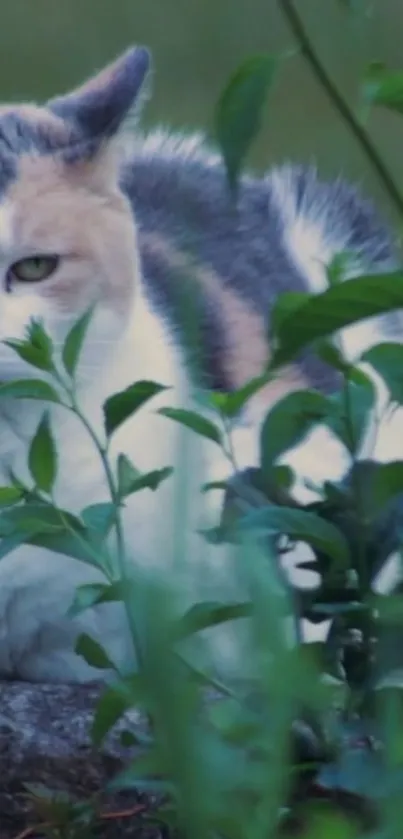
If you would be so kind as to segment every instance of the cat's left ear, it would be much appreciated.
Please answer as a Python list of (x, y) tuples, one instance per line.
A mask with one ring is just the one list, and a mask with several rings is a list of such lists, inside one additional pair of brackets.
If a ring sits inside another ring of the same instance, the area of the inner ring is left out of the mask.
[(78, 137), (85, 141), (101, 141), (116, 135), (132, 108), (136, 109), (144, 91), (144, 86), (150, 70), (151, 58), (149, 51), (143, 47), (135, 47), (128, 50), (115, 61), (74, 91), (49, 101), (47, 107), (71, 124), (73, 131), (77, 131)]

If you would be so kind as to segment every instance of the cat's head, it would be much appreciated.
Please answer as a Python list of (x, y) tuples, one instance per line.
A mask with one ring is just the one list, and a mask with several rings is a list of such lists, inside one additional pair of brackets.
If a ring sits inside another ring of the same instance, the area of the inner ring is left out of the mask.
[[(100, 346), (114, 339), (124, 326), (138, 277), (138, 263), (135, 225), (129, 204), (119, 187), (119, 136), (127, 118), (139, 101), (149, 69), (150, 59), (147, 49), (137, 47), (131, 49), (81, 87), (44, 105), (7, 105), (0, 107), (0, 340), (23, 337), (29, 320), (33, 317), (42, 320), (56, 342), (60, 342), (70, 326), (86, 308), (97, 302), (101, 327), (98, 336)], [(0, 343), (0, 379), (17, 374), (18, 357)]]

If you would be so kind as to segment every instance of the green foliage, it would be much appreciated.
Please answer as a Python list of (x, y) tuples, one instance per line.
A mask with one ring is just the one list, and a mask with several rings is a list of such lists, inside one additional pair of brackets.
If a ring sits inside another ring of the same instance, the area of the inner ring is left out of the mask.
[(73, 326), (66, 338), (63, 347), (62, 358), (63, 364), (67, 372), (70, 376), (74, 376), (79, 360), (82, 349), (94, 310), (91, 306)]
[(348, 563), (348, 546), (343, 534), (334, 526), (313, 513), (305, 510), (283, 507), (270, 504), (266, 508), (255, 510), (244, 517), (243, 522), (244, 528), (269, 534), (286, 535), (296, 541), (303, 541), (330, 557), (340, 564), (345, 567)]
[(192, 430), (198, 434), (211, 440), (219, 445), (222, 443), (222, 437), (219, 429), (209, 420), (195, 412), (182, 409), (172, 408), (161, 408), (158, 413), (177, 422)]
[(369, 67), (366, 74), (363, 85), (363, 95), (364, 99), (367, 103), (387, 108), (401, 114), (403, 113), (403, 71), (388, 71), (384, 65), (378, 62), (373, 62)]
[(308, 390), (291, 393), (278, 402), (268, 414), (262, 426), (260, 442), (261, 450), (261, 466), (265, 475), (269, 477), (278, 458), (291, 448), (299, 444), (315, 425), (327, 418), (332, 409), (328, 399), (320, 393)]
[(240, 171), (252, 143), (259, 131), (262, 123), (263, 112), (267, 95), (273, 83), (279, 63), (279, 58), (268, 55), (258, 55), (246, 60), (242, 66), (236, 71), (223, 92), (216, 107), (214, 118), (215, 133), (222, 152), (226, 167), (230, 188), (235, 191)]
[(92, 667), (100, 669), (114, 669), (114, 664), (108, 656), (102, 646), (88, 635), (83, 632), (78, 638), (75, 647), (76, 653), (84, 658), (87, 663)]
[(57, 457), (54, 440), (51, 432), (49, 414), (45, 413), (41, 420), (29, 449), (28, 462), (31, 475), (37, 488), (47, 494), (51, 493), (56, 478), (57, 466)]
[(402, 377), (403, 361), (403, 347), (395, 343), (382, 343), (368, 350), (362, 357), (362, 361), (369, 363), (385, 382), (388, 388), (392, 401), (400, 405), (403, 404), (403, 381)]
[(56, 403), (60, 403), (60, 398), (55, 388), (43, 380), (31, 378), (32, 379), (21, 379), (8, 382), (0, 385), (0, 398), (5, 398), (30, 399)]
[(393, 311), (403, 307), (403, 274), (398, 272), (384, 274), (361, 276), (331, 287), (319, 294), (310, 297), (281, 318), (280, 322), (275, 318), (276, 329), (273, 337), (276, 343), (276, 350), (273, 354), (270, 366), (271, 370), (292, 360), (305, 348), (318, 340), (360, 320)]
[(50, 372), (54, 370), (53, 353), (53, 346), (50, 338), (45, 331), (41, 323), (33, 320), (27, 332), (27, 336), (25, 340), (10, 340), (3, 342), (17, 353), (19, 357), (33, 366), (44, 371)]
[(147, 381), (139, 381), (119, 393), (115, 394), (107, 399), (104, 406), (105, 426), (106, 434), (109, 437), (132, 415), (154, 396), (166, 389), (163, 385)]
[[(41, 546), (91, 564), (105, 579), (78, 587), (68, 613), (70, 619), (102, 604), (119, 604), (125, 609), (136, 661), (117, 666), (100, 643), (83, 632), (77, 639), (76, 651), (92, 668), (107, 672), (110, 678), (95, 712), (91, 734), (94, 747), (99, 747), (116, 723), (125, 724), (121, 740), (136, 748), (136, 755), (110, 785), (113, 790), (134, 787), (165, 796), (153, 819), (168, 826), (171, 834), (194, 839), (286, 839), (290, 836), (346, 838), (366, 835), (386, 839), (401, 836), (401, 805), (403, 696), (401, 674), (403, 611), (402, 583), (398, 580), (388, 595), (381, 595), (373, 588), (390, 555), (403, 549), (403, 461), (384, 463), (362, 460), (362, 447), (375, 414), (376, 395), (371, 377), (356, 365), (364, 361), (386, 384), (392, 406), (403, 404), (403, 347), (390, 341), (372, 348), (356, 361), (345, 358), (342, 329), (363, 319), (403, 308), (403, 273), (360, 276), (345, 282), (352, 254), (340, 253), (326, 269), (328, 288), (320, 294), (287, 293), (280, 298), (271, 314), (272, 358), (263, 373), (233, 393), (207, 395), (208, 413), (168, 406), (157, 412), (224, 450), (235, 473), (232, 480), (204, 485), (203, 490), (225, 489), (226, 501), (221, 522), (207, 534), (211, 543), (230, 540), (234, 550), (233, 570), (243, 578), (243, 598), (194, 602), (183, 614), (176, 598), (183, 582), (173, 566), (154, 573), (127, 566), (121, 507), (132, 493), (158, 491), (176, 467), (167, 465), (142, 474), (123, 452), (112, 462), (109, 445), (113, 433), (167, 387), (151, 381), (138, 381), (104, 403), (106, 442), (99, 438), (81, 411), (74, 380), (93, 311), (85, 312), (68, 334), (61, 352), (61, 374), (53, 345), (42, 324), (32, 323), (24, 340), (6, 342), (23, 361), (46, 374), (46, 380), (31, 378), (0, 384), (0, 398), (35, 399), (50, 403), (27, 450), (31, 487), (10, 475), (10, 486), (0, 486), (0, 559), (22, 544)], [(215, 110), (215, 125), (231, 190), (237, 192), (243, 163), (260, 127), (267, 96), (281, 59), (264, 55), (247, 60), (228, 83)], [(286, 396), (269, 409), (261, 427), (259, 465), (240, 474), (230, 442), (233, 422), (251, 399), (307, 347), (340, 375), (340, 390), (329, 397), (308, 388)], [(52, 403), (75, 414), (86, 430), (103, 467), (109, 498), (85, 507), (78, 516), (56, 506), (57, 452), (51, 429)], [(318, 487), (317, 500), (303, 506), (293, 496), (294, 472), (278, 462), (298, 445), (320, 424), (337, 438), (349, 465), (343, 481)], [(50, 835), (84, 839), (95, 826), (92, 808), (31, 786), (29, 791)], [(402, 74), (373, 64), (364, 82), (364, 102), (403, 112)], [(218, 632), (235, 627), (247, 630), (237, 680), (216, 672), (210, 659)], [(292, 587), (280, 561), (299, 541), (310, 547), (314, 556), (298, 567), (318, 573), (317, 588)], [(281, 0), (302, 49), (340, 111), (339, 100), (314, 53), (291, 0)], [(301, 619), (330, 623), (323, 642), (307, 644), (301, 636)], [(134, 708), (143, 711), (148, 723), (146, 733), (132, 733), (125, 714)], [(375, 166), (379, 160), (347, 109), (346, 117)]]

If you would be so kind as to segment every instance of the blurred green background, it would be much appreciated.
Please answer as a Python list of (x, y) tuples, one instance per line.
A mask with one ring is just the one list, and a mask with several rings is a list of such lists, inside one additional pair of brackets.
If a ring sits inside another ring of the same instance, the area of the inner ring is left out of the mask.
[[(133, 42), (144, 43), (152, 49), (155, 63), (154, 92), (145, 112), (145, 121), (149, 124), (160, 122), (187, 128), (210, 127), (214, 103), (230, 74), (245, 57), (257, 51), (282, 51), (294, 45), (275, 0), (12, 0), (2, 0), (0, 35), (0, 96), (6, 100), (17, 98), (42, 99), (74, 86)], [(265, 128), (251, 158), (252, 165), (263, 167), (284, 159), (315, 160), (325, 175), (341, 173), (356, 179), (388, 209), (389, 205), (360, 151), (327, 101), (300, 57), (285, 62), (268, 104)], [(366, 64), (372, 60), (383, 60), (393, 67), (403, 67), (403, 0), (354, 0), (358, 14), (346, 14), (342, 0), (295, 0), (319, 52), (340, 88), (354, 105), (358, 104), (360, 77)], [(391, 168), (398, 186), (403, 189), (403, 167), (400, 162), (403, 139), (403, 119), (380, 110), (370, 118), (371, 133)]]

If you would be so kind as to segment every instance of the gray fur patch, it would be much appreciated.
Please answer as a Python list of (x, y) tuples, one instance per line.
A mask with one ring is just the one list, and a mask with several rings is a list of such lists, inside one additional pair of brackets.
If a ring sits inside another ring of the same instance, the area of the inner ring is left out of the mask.
[[(151, 143), (153, 154), (148, 153), (149, 144), (134, 150), (122, 173), (122, 187), (131, 200), (140, 233), (156, 232), (165, 237), (177, 248), (192, 252), (197, 263), (210, 267), (221, 279), (223, 286), (229, 286), (255, 311), (260, 313), (269, 327), (271, 308), (281, 291), (309, 291), (306, 279), (296, 264), (284, 241), (284, 222), (271, 192), (270, 174), (264, 178), (245, 176), (242, 181), (236, 208), (231, 202), (223, 166), (207, 152), (204, 158), (196, 143), (194, 155), (167, 154), (161, 134), (161, 150)], [(285, 167), (276, 170), (294, 189), (298, 211), (313, 217), (317, 214), (331, 235), (338, 226), (346, 246), (365, 257), (374, 268), (394, 259), (394, 245), (386, 227), (379, 220), (370, 202), (364, 201), (354, 188), (340, 180), (329, 184), (319, 181), (313, 168)], [(211, 311), (207, 299), (202, 309), (201, 322), (202, 347), (206, 363), (219, 388), (226, 385), (220, 370), (219, 355), (225, 352), (224, 331), (220, 327), (220, 313)], [(143, 269), (150, 297), (163, 316), (173, 320), (171, 300), (174, 286), (166, 270), (143, 249)], [(339, 379), (337, 374), (307, 352), (301, 360), (301, 367), (313, 385), (329, 391), (336, 390)]]

